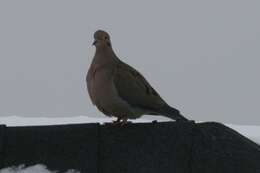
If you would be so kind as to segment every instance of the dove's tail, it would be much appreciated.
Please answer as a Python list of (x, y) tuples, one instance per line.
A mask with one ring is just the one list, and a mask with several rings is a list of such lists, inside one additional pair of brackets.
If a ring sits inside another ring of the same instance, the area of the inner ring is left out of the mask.
[(182, 115), (181, 116), (180, 111), (166, 104), (166, 105), (162, 107), (159, 111), (160, 114), (172, 119), (178, 121), (190, 121)]

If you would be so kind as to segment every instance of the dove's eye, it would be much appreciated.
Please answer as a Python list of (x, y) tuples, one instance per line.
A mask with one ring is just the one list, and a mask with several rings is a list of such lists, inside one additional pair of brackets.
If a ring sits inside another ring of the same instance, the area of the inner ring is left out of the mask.
[(106, 41), (108, 38), (107, 36), (104, 37)]

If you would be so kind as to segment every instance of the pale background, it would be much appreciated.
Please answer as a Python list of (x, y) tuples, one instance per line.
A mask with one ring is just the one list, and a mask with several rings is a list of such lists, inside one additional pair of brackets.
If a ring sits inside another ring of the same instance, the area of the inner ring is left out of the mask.
[[(259, 78), (260, 70), (260, 0), (221, 0), (211, 1), (207, 0), (152, 1), (115, 1), (46, 0), (42, 1), (28, 0), (0, 0), (0, 116), (16, 115), (23, 116), (74, 116), (83, 115), (97, 117), (103, 117), (92, 105), (86, 91), (85, 76), (95, 50), (91, 45), (93, 41), (93, 33), (98, 29), (105, 29), (111, 34), (113, 47), (120, 58), (139, 70), (150, 82), (167, 102), (182, 111), (188, 118), (200, 121), (219, 121), (227, 123), (246, 124), (260, 124), (260, 82)], [(159, 117), (151, 117), (151, 119), (159, 119)]]

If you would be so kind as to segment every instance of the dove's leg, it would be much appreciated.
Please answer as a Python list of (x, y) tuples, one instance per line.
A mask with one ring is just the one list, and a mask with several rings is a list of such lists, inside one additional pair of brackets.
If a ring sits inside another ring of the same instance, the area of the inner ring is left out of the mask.
[(126, 121), (129, 119), (127, 117), (123, 117), (122, 119), (121, 126), (128, 124), (130, 122)]
[(112, 121), (112, 122), (114, 125), (122, 123), (121, 122), (122, 118), (119, 117), (118, 116), (116, 121)]
[(117, 120), (112, 122), (113, 125), (119, 125), (123, 126), (129, 123), (133, 123), (130, 121), (129, 122), (127, 117), (117, 117)]

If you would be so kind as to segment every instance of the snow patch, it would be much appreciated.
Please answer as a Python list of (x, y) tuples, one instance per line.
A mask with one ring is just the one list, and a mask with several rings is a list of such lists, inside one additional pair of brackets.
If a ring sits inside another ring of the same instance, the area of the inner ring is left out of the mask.
[[(0, 124), (4, 124), (8, 126), (31, 126), (50, 125), (56, 125), (73, 124), (92, 123), (99, 123), (112, 122), (112, 120), (116, 120), (115, 119), (107, 117), (101, 118), (97, 118), (85, 116), (65, 117), (40, 117), (31, 117), (11, 116), (7, 116), (5, 117), (0, 117)], [(135, 120), (132, 121), (133, 122), (151, 122), (151, 120), (141, 119), (143, 118)]]
[[(41, 164), (36, 164), (36, 165), (25, 167), (24, 165), (14, 166), (6, 168), (0, 169), (0, 173), (57, 173), (60, 172), (56, 170), (54, 171), (48, 170), (48, 169), (45, 165)], [(72, 169), (70, 169), (63, 173), (80, 173), (79, 171)]]
[[(108, 117), (98, 118), (85, 116), (65, 117), (31, 117), (11, 116), (7, 116), (5, 117), (0, 117), (0, 124), (5, 124), (8, 126), (32, 126), (47, 125), (51, 125), (72, 124), (93, 123), (99, 123), (112, 122), (113, 119)], [(259, 144), (260, 144), (260, 126), (237, 125), (229, 124), (224, 124), (227, 126), (235, 130)], [(152, 120), (147, 119), (143, 118), (139, 118), (141, 119), (134, 120), (131, 122), (151, 122)], [(164, 119), (166, 120), (160, 120), (157, 122), (168, 121), (169, 121), (169, 119)]]

